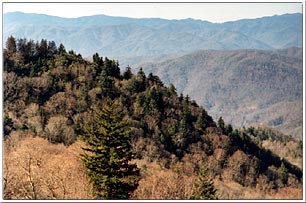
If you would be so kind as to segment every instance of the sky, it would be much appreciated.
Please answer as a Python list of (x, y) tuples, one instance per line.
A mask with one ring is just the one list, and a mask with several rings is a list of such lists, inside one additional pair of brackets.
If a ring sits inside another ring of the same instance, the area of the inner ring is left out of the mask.
[(56, 16), (71, 18), (101, 14), (115, 16), (119, 16), (137, 18), (152, 18), (179, 19), (193, 18), (218, 23), (248, 18), (254, 18), (277, 15), (288, 13), (302, 13), (302, 3), (267, 3), (263, 2), (251, 3), (210, 3), (206, 2), (198, 3), (178, 3), (180, 2), (172, 3), (81, 3), (79, 2), (69, 3), (8, 3), (4, 2), (2, 5), (3, 7), (3, 13), (18, 11), (29, 13), (38, 13)]

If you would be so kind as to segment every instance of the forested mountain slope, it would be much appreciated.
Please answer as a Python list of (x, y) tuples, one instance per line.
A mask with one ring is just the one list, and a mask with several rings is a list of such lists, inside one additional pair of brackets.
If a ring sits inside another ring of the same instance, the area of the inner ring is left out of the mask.
[[(144, 73), (142, 68), (134, 75), (129, 67), (121, 72), (117, 61), (93, 54), (93, 62), (87, 61), (73, 51), (67, 52), (62, 43), (57, 47), (53, 41), (40, 40), (40, 42), (10, 37), (6, 43), (4, 54), (4, 96), (3, 110), (4, 122), (4, 199), (62, 199), (93, 198), (89, 194), (91, 187), (84, 174), (84, 170), (80, 164), (79, 152), (84, 139), (87, 135), (87, 126), (94, 121), (95, 114), (101, 107), (106, 98), (111, 98), (119, 104), (131, 129), (133, 151), (136, 155), (134, 160), (142, 169), (140, 184), (132, 197), (136, 199), (190, 199), (192, 192), (192, 185), (203, 165), (208, 169), (208, 174), (215, 182), (221, 199), (236, 198), (253, 198), (244, 196), (251, 190), (256, 191), (259, 197), (264, 198), (282, 197), (292, 199), (301, 198), (302, 186), (302, 143), (291, 137), (266, 128), (253, 128), (235, 129), (220, 118), (215, 122), (204, 108), (198, 105), (191, 97), (178, 94), (173, 85), (165, 86), (158, 76)], [(281, 146), (283, 154), (278, 152), (279, 148), (270, 147), (272, 142), (274, 146)], [(81, 192), (77, 192), (76, 184), (80, 184)], [(235, 188), (239, 188), (240, 193), (234, 192)], [(158, 190), (163, 183), (163, 191)], [(236, 185), (231, 190), (228, 185)], [(67, 172), (72, 179), (66, 177)]]
[[(222, 115), (226, 121), (238, 127), (253, 124), (263, 124), (275, 127), (287, 134), (291, 134), (300, 138), (302, 133), (302, 50), (288, 47), (302, 47), (302, 14), (289, 14), (252, 19), (245, 19), (231, 22), (219, 23), (190, 19), (178, 20), (169, 20), (156, 18), (140, 19), (99, 15), (76, 18), (64, 18), (39, 14), (29, 14), (17, 12), (3, 14), (3, 35), (4, 41), (11, 35), (39, 40), (45, 38), (54, 41), (59, 44), (64, 42), (68, 51), (72, 49), (91, 60), (91, 55), (96, 52), (102, 55), (118, 59), (123, 66), (131, 65), (137, 71), (142, 65), (144, 72), (158, 74), (167, 85), (173, 83), (180, 93), (188, 94), (200, 104), (204, 106), (215, 119)], [(272, 50), (283, 48), (279, 50), (266, 52), (258, 51), (239, 51), (243, 49)], [(196, 51), (209, 49), (219, 50), (222, 52), (211, 51), (190, 53)], [(221, 50), (238, 50), (226, 52)]]
[(215, 119), (221, 116), (228, 122), (238, 127), (263, 124), (275, 127), (283, 132), (287, 134), (291, 134), (301, 139), (302, 138), (303, 104), (303, 68), (302, 49), (298, 48), (290, 48), (271, 51), (250, 50), (228, 51), (200, 51), (176, 58), (157, 63), (145, 63), (141, 65), (146, 73), (152, 72), (157, 75), (167, 84), (174, 84), (179, 92), (189, 96), (194, 99), (206, 109)]

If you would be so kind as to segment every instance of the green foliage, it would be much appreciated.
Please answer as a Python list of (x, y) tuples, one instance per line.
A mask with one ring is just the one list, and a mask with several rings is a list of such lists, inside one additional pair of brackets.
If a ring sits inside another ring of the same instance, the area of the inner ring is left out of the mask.
[(217, 190), (214, 185), (213, 181), (208, 177), (207, 172), (207, 168), (201, 168), (199, 171), (198, 176), (194, 184), (194, 193), (192, 197), (192, 199), (201, 200), (217, 200), (218, 198)]
[(297, 150), (303, 150), (303, 142), (300, 140), (298, 143)]
[(201, 107), (200, 108), (201, 112), (199, 116), (198, 117), (196, 122), (197, 126), (201, 132), (205, 132), (205, 129), (210, 126), (214, 126), (215, 123), (214, 122), (212, 118), (212, 117), (207, 114), (206, 110)]
[(150, 85), (156, 85), (160, 87), (164, 85), (163, 84), (159, 77), (154, 75), (151, 73), (150, 72), (147, 79)]
[(225, 134), (229, 134), (229, 133), (233, 132), (233, 128), (231, 124), (227, 124), (229, 125), (226, 125), (225, 132)]
[(105, 97), (109, 96), (109, 97), (111, 96), (112, 98), (114, 91), (114, 80), (109, 76), (108, 76), (106, 71), (104, 70), (103, 69), (100, 75), (100, 79), (98, 83), (99, 85), (102, 89), (102, 95)]
[(96, 53), (93, 55), (93, 63), (98, 67), (102, 67), (103, 65), (103, 58), (98, 55), (100, 54)]
[(145, 113), (150, 114), (148, 113), (152, 113), (152, 111), (162, 112), (163, 110), (163, 103), (162, 94), (154, 85), (153, 87), (149, 89), (149, 87), (145, 93), (145, 96), (144, 101), (142, 105), (144, 109)]
[(10, 55), (11, 55), (15, 53), (16, 53), (17, 50), (16, 45), (16, 41), (14, 37), (12, 36), (11, 36), (7, 39), (6, 46), (6, 53)]
[(137, 82), (138, 80), (137, 88), (138, 92), (144, 91), (146, 88), (146, 77), (145, 73), (144, 73), (142, 68), (141, 67), (136, 76)]
[(293, 174), (299, 179), (301, 178), (303, 174), (301, 170), (297, 167), (296, 166), (289, 163), (286, 159), (282, 159), (278, 156), (268, 149), (262, 148), (251, 139), (251, 137), (242, 130), (238, 130), (236, 129), (231, 133), (229, 135), (230, 141), (229, 154), (231, 154), (238, 150), (244, 151), (246, 153), (254, 156), (261, 160), (262, 164), (260, 170), (260, 172), (266, 171), (268, 167), (272, 165), (280, 168), (282, 163), (287, 168), (288, 172)]
[[(281, 160), (276, 154), (264, 149), (258, 144), (261, 139), (291, 141), (290, 137), (284, 136), (270, 129), (252, 128), (234, 129), (230, 124), (226, 125), (221, 117), (217, 125), (202, 107), (188, 97), (181, 94), (178, 97), (175, 86), (165, 87), (159, 77), (152, 74), (146, 75), (141, 68), (135, 76), (129, 67), (121, 76), (118, 62), (105, 57), (104, 59), (97, 54), (93, 55), (93, 62), (86, 61), (72, 50), (67, 53), (63, 45), (56, 49), (55, 43), (43, 40), (39, 42), (23, 39), (11, 39), (11, 55), (4, 49), (4, 70), (3, 74), (4, 86), (4, 135), (8, 136), (13, 131), (30, 130), (39, 136), (45, 137), (52, 143), (62, 143), (67, 146), (75, 141), (78, 136), (84, 138), (88, 133), (92, 140), (87, 152), (88, 164), (95, 171), (90, 173), (97, 178), (95, 182), (99, 191), (97, 194), (111, 197), (111, 193), (105, 194), (98, 188), (110, 189), (109, 183), (121, 181), (111, 176), (102, 176), (100, 172), (112, 174), (106, 167), (102, 169), (96, 169), (95, 161), (100, 164), (117, 163), (117, 151), (105, 144), (112, 136), (105, 136), (102, 142), (99, 136), (106, 135), (115, 135), (111, 132), (107, 133), (101, 122), (108, 127), (116, 129), (120, 127), (122, 119), (118, 108), (112, 109), (120, 118), (120, 123), (104, 116), (95, 119), (94, 109), (100, 108), (106, 97), (113, 99), (114, 103), (118, 103), (129, 124), (133, 138), (128, 144), (120, 143), (128, 147), (132, 147), (138, 158), (146, 158), (150, 161), (156, 161), (160, 163), (167, 163), (164, 167), (169, 167), (194, 152), (198, 153), (199, 159), (203, 160), (208, 157), (220, 155), (219, 160), (215, 162), (216, 168), (209, 169), (214, 174), (220, 174), (227, 165), (228, 159), (238, 151), (260, 160), (260, 165), (254, 170), (265, 177), (270, 166), (276, 166), (273, 176), (279, 183), (281, 177), (276, 170), (280, 167), (282, 162), (290, 175), (295, 175), (299, 180), (302, 176), (302, 171), (285, 160)], [(103, 152), (109, 161), (101, 160), (102, 146), (109, 151), (107, 155)], [(128, 131), (117, 131), (123, 140)], [(96, 146), (96, 155), (89, 151)], [(238, 172), (242, 178), (244, 176), (243, 171)], [(86, 122), (91, 127), (86, 129)], [(16, 44), (16, 52), (14, 48), (14, 40)], [(301, 142), (298, 148), (303, 148)], [(244, 167), (250, 167), (248, 162)], [(115, 198), (128, 198), (123, 196)]]
[(131, 69), (132, 68), (128, 66), (127, 68), (126, 66), (126, 70), (123, 74), (123, 79), (127, 80), (131, 79), (133, 75)]
[(60, 44), (58, 48), (58, 53), (61, 55), (66, 54), (66, 50), (63, 44)]
[(4, 119), (4, 124), (3, 122), (4, 130), (4, 136), (5, 136), (9, 135), (11, 131), (15, 130), (14, 123), (12, 119), (8, 116), (5, 116)]
[(177, 91), (174, 85), (172, 84), (170, 84), (169, 89), (169, 90), (172, 94), (177, 95)]
[(112, 77), (119, 79), (121, 77), (120, 72), (119, 63), (114, 60), (111, 60), (106, 57), (105, 58), (103, 62), (102, 58), (102, 56), (98, 62), (96, 58), (99, 56), (95, 56), (94, 59), (98, 65), (99, 67), (100, 65), (102, 69), (102, 73), (104, 71), (107, 76)]
[(222, 129), (223, 132), (225, 129), (225, 123), (222, 117), (219, 117), (218, 122), (218, 127)]
[(102, 199), (128, 199), (131, 193), (137, 188), (139, 177), (139, 170), (135, 164), (128, 163), (133, 159), (133, 153), (131, 150), (131, 132), (128, 128), (127, 123), (122, 118), (121, 112), (119, 111), (120, 107), (113, 101), (109, 99), (106, 99), (104, 107), (96, 116), (96, 123), (88, 129), (89, 138), (86, 141), (89, 147), (83, 149), (87, 152), (82, 155), (82, 160), (85, 166), (88, 170), (88, 174), (92, 181), (94, 186), (94, 192), (97, 198)]
[(285, 166), (283, 162), (282, 161), (281, 167), (279, 169), (279, 173), (281, 180), (283, 184), (287, 184), (289, 175), (288, 174), (288, 170)]

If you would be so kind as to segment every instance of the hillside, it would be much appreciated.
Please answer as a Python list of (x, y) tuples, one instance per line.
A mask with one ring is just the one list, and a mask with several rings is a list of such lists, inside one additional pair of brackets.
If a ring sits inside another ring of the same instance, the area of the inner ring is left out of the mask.
[(146, 57), (147, 59), (160, 55), (180, 55), (203, 49), (207, 50), (211, 49), (222, 50), (255, 49), (260, 49), (264, 50), (277, 48), (302, 47), (302, 14), (289, 14), (277, 16), (265, 17), (257, 19), (249, 19), (224, 23), (212, 23), (205, 21), (191, 19), (177, 20), (169, 20), (153, 18), (136, 19), (132, 18), (118, 17), (99, 15), (75, 18), (63, 18), (39, 14), (28, 14), (17, 12), (12, 13), (7, 13), (3, 15), (3, 37), (5, 41), (11, 35), (19, 38), (24, 37), (30, 38), (34, 40), (39, 40), (43, 38), (55, 41), (58, 44), (65, 43), (67, 50), (74, 50), (86, 57), (90, 57), (95, 52), (105, 56), (114, 57), (126, 65), (125, 60), (130, 57), (130, 65), (140, 62), (134, 57)]
[(262, 124), (272, 126), (287, 134), (291, 134), (301, 139), (302, 137), (303, 105), (303, 72), (302, 49), (296, 48), (290, 48), (281, 50), (269, 51), (251, 50), (229, 51), (200, 51), (177, 58), (157, 63), (146, 63), (141, 65), (146, 73), (152, 72), (157, 75), (167, 84), (175, 84), (179, 93), (187, 94), (205, 108), (215, 119), (222, 116), (226, 122), (231, 123), (237, 127)]
[[(58, 46), (52, 41), (41, 40), (36, 43), (34, 41), (9, 37), (4, 52), (3, 92), (4, 140), (4, 161), (3, 165), (4, 199), (92, 199), (92, 188), (80, 159), (80, 152), (88, 133), (87, 126), (95, 122), (94, 118), (107, 97), (115, 100), (122, 110), (131, 130), (133, 151), (135, 156), (133, 161), (141, 168), (141, 179), (138, 187), (132, 195), (132, 199), (190, 199), (194, 191), (193, 183), (199, 179), (199, 170), (203, 167), (207, 168), (207, 175), (215, 184), (220, 199), (250, 199), (254, 198), (269, 199), (283, 198), (288, 199), (302, 199), (302, 142), (273, 130), (266, 128), (249, 128), (235, 129), (220, 117), (216, 123), (203, 107), (199, 106), (191, 97), (178, 94), (174, 85), (166, 86), (160, 78), (152, 73), (146, 75), (141, 68), (134, 75), (129, 67), (121, 72), (117, 61), (94, 54), (91, 62), (83, 59), (81, 55), (71, 51), (67, 52), (63, 44)], [(249, 191), (257, 192), (250, 196)]]

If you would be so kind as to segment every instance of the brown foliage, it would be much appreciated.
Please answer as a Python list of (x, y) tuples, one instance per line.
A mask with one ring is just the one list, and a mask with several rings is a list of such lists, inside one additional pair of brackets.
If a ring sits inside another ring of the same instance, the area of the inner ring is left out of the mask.
[(28, 136), (21, 138), (19, 134), (15, 134), (5, 141), (4, 160), (4, 171), (3, 175), (4, 181), (4, 199), (92, 199), (91, 191), (91, 187), (86, 175), (85, 171), (79, 159), (78, 150), (76, 149), (80, 148), (81, 143), (77, 142), (67, 148), (62, 145), (54, 145), (49, 143), (48, 141), (38, 137), (33, 138)]
[(51, 114), (55, 115), (56, 114), (60, 114), (69, 116), (73, 115), (73, 114), (76, 109), (77, 102), (74, 96), (68, 94), (64, 92), (58, 92), (51, 97), (48, 102), (47, 101), (45, 107)]
[(227, 175), (231, 176), (231, 179), (244, 186), (255, 186), (256, 184), (256, 177), (258, 176), (259, 170), (259, 161), (256, 157), (252, 157), (247, 155), (241, 151), (239, 150), (238, 150), (229, 158), (228, 163), (229, 174)]
[(300, 144), (299, 143), (295, 141), (290, 141), (286, 142), (274, 141), (266, 140), (262, 142), (262, 146), (267, 149), (269, 149), (282, 158), (284, 158), (291, 162), (293, 164), (297, 166), (302, 169), (303, 167), (303, 151), (302, 153), (303, 148), (298, 146)]
[(160, 170), (162, 171), (157, 171), (153, 174), (144, 178), (140, 181), (137, 189), (134, 193), (133, 199), (190, 199), (193, 193), (193, 177), (186, 176), (181, 173), (174, 172), (170, 170)]
[(65, 117), (61, 115), (56, 115), (58, 116), (54, 116), (49, 119), (47, 124), (45, 128), (45, 130), (47, 137), (50, 142), (54, 142), (56, 143), (61, 142), (65, 144), (65, 145), (70, 144), (71, 144), (74, 139), (74, 131), (72, 127), (68, 125), (68, 118)]

